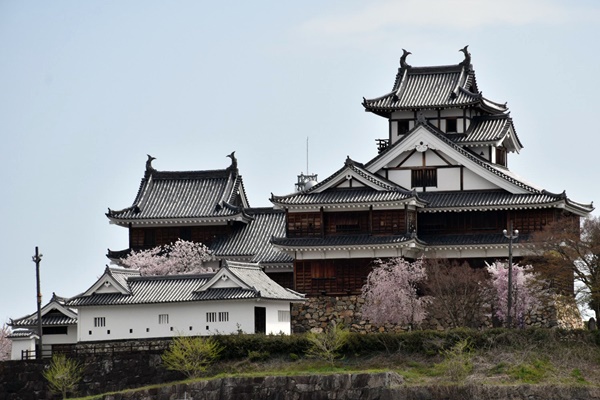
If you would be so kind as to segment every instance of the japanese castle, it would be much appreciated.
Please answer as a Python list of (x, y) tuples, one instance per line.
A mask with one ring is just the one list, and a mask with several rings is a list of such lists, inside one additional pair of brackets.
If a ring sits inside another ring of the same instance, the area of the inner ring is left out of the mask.
[[(509, 169), (509, 157), (523, 148), (506, 104), (488, 99), (481, 94), (466, 46), (463, 61), (453, 65), (414, 67), (406, 63), (409, 52), (404, 51), (391, 90), (379, 97), (362, 100), (365, 111), (389, 120), (387, 138), (377, 140), (373, 158), (363, 163), (349, 158), (340, 161), (340, 169), (317, 184), (315, 177), (300, 176), (296, 193), (271, 196), (272, 208), (250, 208), (234, 153), (230, 154), (231, 164), (227, 169), (177, 172), (156, 171), (151, 165), (153, 158), (149, 156), (144, 177), (132, 205), (125, 210), (107, 212), (110, 222), (129, 229), (129, 249), (122, 251), (109, 251), (109, 257), (116, 260), (129, 252), (169, 243), (179, 238), (202, 242), (212, 249), (217, 258), (258, 263), (274, 281), (308, 296), (338, 296), (359, 294), (374, 259), (401, 256), (412, 259), (419, 257), (460, 259), (475, 267), (508, 256), (508, 240), (502, 232), (511, 225), (520, 231), (520, 242), (526, 241), (529, 235), (560, 217), (576, 223), (592, 211), (594, 206), (570, 200), (565, 193), (552, 193), (525, 181)], [(514, 256), (521, 257), (523, 249), (518, 244), (514, 246)]]

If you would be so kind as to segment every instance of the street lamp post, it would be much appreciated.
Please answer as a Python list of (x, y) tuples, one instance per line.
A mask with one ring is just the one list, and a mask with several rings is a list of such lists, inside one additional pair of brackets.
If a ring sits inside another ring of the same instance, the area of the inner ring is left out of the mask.
[(42, 326), (41, 309), (42, 297), (40, 281), (40, 275), (39, 268), (41, 260), (43, 255), (39, 253), (37, 245), (35, 249), (35, 254), (32, 258), (32, 260), (36, 265), (36, 280), (37, 302), (37, 317), (38, 343), (36, 347), (36, 359), (42, 359), (42, 347), (43, 343), (42, 336)]
[(512, 248), (513, 240), (518, 238), (519, 230), (513, 230), (512, 221), (509, 221), (509, 230), (504, 229), (503, 232), (504, 236), (509, 239), (509, 248), (508, 271), (508, 287), (507, 310), (507, 315), (506, 320), (508, 329), (512, 326), (512, 319), (511, 315), (512, 301)]

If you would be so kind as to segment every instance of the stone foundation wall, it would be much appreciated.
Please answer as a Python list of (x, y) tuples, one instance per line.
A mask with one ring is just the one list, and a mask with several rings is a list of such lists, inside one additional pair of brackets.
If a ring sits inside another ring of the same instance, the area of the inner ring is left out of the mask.
[[(292, 310), (292, 330), (296, 333), (311, 331), (320, 332), (332, 322), (341, 323), (352, 331), (362, 333), (389, 332), (402, 332), (409, 328), (390, 324), (380, 327), (372, 324), (362, 316), (361, 310), (364, 300), (360, 295), (331, 297), (327, 296), (311, 297), (303, 304), (294, 304)], [(525, 327), (538, 327), (572, 329), (582, 329), (584, 325), (574, 300), (570, 297), (549, 294), (544, 304), (531, 311), (523, 323)], [(450, 328), (452, 323), (448, 317), (439, 312), (434, 314), (430, 314), (420, 328), (440, 330)], [(487, 305), (484, 311), (482, 320), (478, 322), (476, 328), (489, 328), (495, 325), (492, 316), (491, 306)]]

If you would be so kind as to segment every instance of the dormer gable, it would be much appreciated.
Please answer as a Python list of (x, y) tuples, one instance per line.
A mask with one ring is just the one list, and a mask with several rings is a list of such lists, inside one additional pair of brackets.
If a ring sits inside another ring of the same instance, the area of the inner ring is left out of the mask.
[(41, 309), (42, 318), (45, 316), (63, 316), (68, 318), (77, 319), (77, 312), (74, 310), (64, 306), (64, 299), (60, 298), (53, 293), (53, 297), (51, 301)]
[[(254, 288), (250, 286), (233, 273), (228, 266), (226, 261), (225, 264), (220, 268), (216, 274), (197, 290), (197, 292), (202, 292), (211, 289), (234, 288), (240, 288), (250, 290), (254, 290)], [(256, 266), (257, 269), (261, 267)]]
[(128, 287), (127, 282), (128, 277), (133, 276), (140, 276), (139, 270), (116, 267), (109, 267), (107, 266), (102, 276), (87, 290), (80, 296), (91, 296), (97, 294), (118, 294), (127, 295), (131, 294)]

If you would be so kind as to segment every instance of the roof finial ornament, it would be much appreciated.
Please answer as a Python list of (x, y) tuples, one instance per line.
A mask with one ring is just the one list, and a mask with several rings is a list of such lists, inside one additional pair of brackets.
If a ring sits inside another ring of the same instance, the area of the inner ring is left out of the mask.
[(459, 65), (463, 66), (467, 69), (470, 69), (471, 61), (471, 55), (468, 51), (468, 45), (465, 46), (465, 47), (459, 50), (459, 51), (464, 53), (465, 58), (464, 59)]
[(412, 53), (404, 49), (401, 50), (403, 50), (403, 54), (400, 59), (400, 67), (404, 69), (411, 68), (411, 65), (410, 65), (406, 63), (406, 59), (408, 55), (412, 54)]
[(232, 162), (230, 166), (229, 165), (228, 170), (233, 170), (236, 174), (238, 171), (237, 164), (237, 160), (235, 156), (235, 151), (232, 152), (232, 153), (226, 156), (227, 157), (231, 158)]
[(150, 173), (156, 171), (152, 166), (152, 161), (157, 159), (148, 154), (147, 156), (148, 158), (146, 162), (146, 173)]

